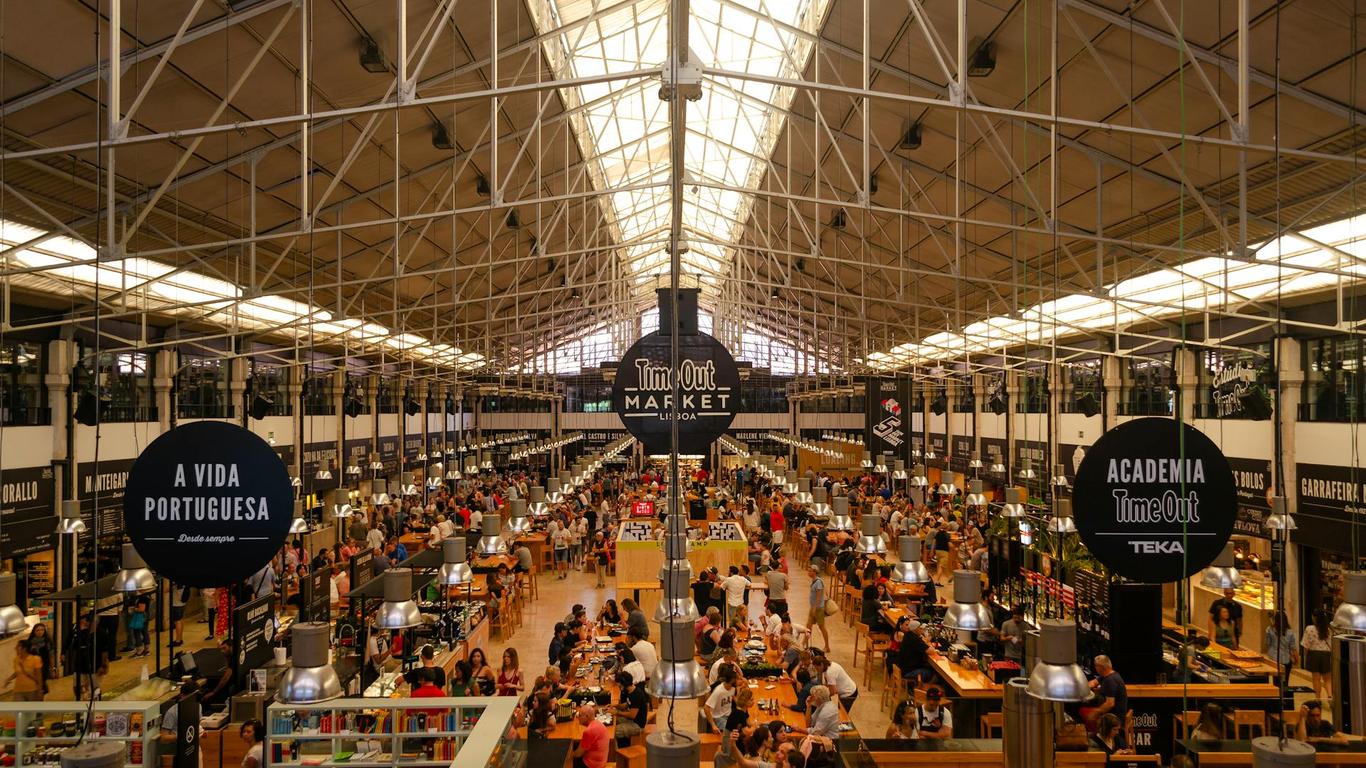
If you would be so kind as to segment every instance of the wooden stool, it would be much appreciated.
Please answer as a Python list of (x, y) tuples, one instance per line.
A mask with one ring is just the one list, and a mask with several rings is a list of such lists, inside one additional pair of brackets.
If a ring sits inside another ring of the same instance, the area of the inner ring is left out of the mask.
[(906, 682), (899, 669), (894, 668), (887, 676), (887, 682), (883, 689), (879, 705), (886, 710), (889, 706), (893, 708), (906, 696)]
[(988, 713), (982, 715), (980, 719), (980, 732), (983, 738), (1000, 738), (1003, 736), (1004, 722), (1002, 713)]
[(1190, 732), (1199, 721), (1201, 713), (1198, 711), (1185, 711), (1173, 715), (1174, 721), (1174, 741), (1183, 741), (1188, 738)]
[(1286, 737), (1294, 737), (1300, 718), (1300, 710), (1283, 710), (1279, 715), (1271, 714), (1267, 716), (1273, 721), (1273, 725), (1279, 724), (1282, 732)]
[(872, 690), (876, 677), (886, 673), (886, 658), (890, 648), (890, 640), (880, 635), (869, 635), (868, 641), (865, 645), (864, 651), (865, 667), (863, 684), (865, 689)]
[(618, 748), (616, 752), (617, 756), (617, 765), (621, 768), (646, 768), (646, 747), (643, 745), (632, 745), (630, 746)]

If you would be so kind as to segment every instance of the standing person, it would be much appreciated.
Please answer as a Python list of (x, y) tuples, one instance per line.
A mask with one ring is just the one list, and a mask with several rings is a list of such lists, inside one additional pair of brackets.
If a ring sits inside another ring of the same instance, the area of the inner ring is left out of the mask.
[(807, 625), (814, 635), (815, 629), (819, 629), (824, 641), (824, 647), (830, 647), (830, 641), (826, 625), (825, 596), (825, 585), (815, 562), (808, 564), (808, 574), (811, 579), (809, 590), (809, 612)]
[(1329, 618), (1327, 611), (1321, 609), (1314, 612), (1311, 623), (1306, 626), (1300, 645), (1304, 650), (1304, 667), (1312, 676), (1312, 683), (1316, 696), (1322, 699), (1332, 698), (1332, 687)]
[(215, 637), (215, 631), (218, 602), (217, 597), (217, 589), (211, 587), (201, 588), (201, 599), (205, 613), (205, 620), (207, 631), (206, 641), (212, 641)]
[(32, 652), (31, 640), (24, 638), (16, 643), (13, 661), (13, 672), (9, 680), (13, 686), (14, 700), (19, 701), (39, 701), (43, 700), (44, 672), (41, 658)]
[(243, 723), (239, 731), (239, 736), (248, 747), (241, 761), (241, 768), (261, 768), (265, 765), (263, 741), (265, 735), (264, 726), (259, 720), (251, 719)]
[(767, 599), (767, 605), (774, 614), (783, 615), (788, 613), (787, 597), (788, 577), (782, 566), (770, 569), (765, 575), (768, 584)]
[(745, 594), (750, 582), (747, 578), (741, 575), (738, 567), (733, 565), (729, 567), (729, 575), (720, 583), (725, 595), (725, 614), (723, 618), (724, 623), (729, 624), (741, 607), (745, 605)]
[(569, 548), (572, 535), (565, 525), (556, 523), (552, 537), (555, 567), (559, 573), (557, 579), (566, 579), (569, 562)]
[(525, 681), (523, 673), (519, 666), (518, 655), (515, 648), (506, 648), (503, 653), (501, 666), (497, 676), (497, 696), (515, 696), (520, 697), (525, 688)]
[(607, 542), (602, 532), (598, 531), (594, 535), (593, 547), (590, 557), (593, 557), (596, 579), (596, 588), (605, 588), (605, 577), (610, 561), (610, 555)]
[(583, 729), (578, 746), (572, 752), (574, 768), (605, 768), (610, 746), (610, 735), (602, 722), (596, 719), (597, 712), (594, 704), (584, 704), (576, 711), (576, 720)]
[(1024, 610), (1022, 605), (1016, 604), (1011, 611), (1011, 618), (1002, 623), (999, 633), (1003, 647), (1004, 658), (1011, 661), (1022, 662), (1025, 635), (1028, 627), (1024, 620)]
[(43, 684), (42, 689), (45, 695), (48, 691), (48, 680), (56, 677), (55, 670), (52, 665), (52, 655), (53, 649), (46, 622), (40, 622), (33, 627), (29, 637), (31, 651), (41, 659), (43, 666)]
[(1097, 655), (1093, 661), (1093, 667), (1098, 678), (1090, 682), (1090, 688), (1105, 698), (1092, 713), (1093, 718), (1113, 712), (1122, 717), (1127, 713), (1127, 687), (1123, 679), (1114, 668), (1109, 657), (1105, 655)]
[[(185, 608), (191, 588), (187, 585), (171, 584), (170, 618), (171, 622), (171, 639), (167, 647), (174, 648), (184, 644), (184, 618)], [(146, 627), (144, 622), (144, 632)], [(145, 655), (145, 653), (136, 655)]]
[[(1209, 609), (1208, 634), (1215, 642), (1231, 648), (1237, 648), (1241, 641), (1243, 622), (1243, 608), (1235, 599), (1236, 591), (1232, 589), (1224, 589), (1222, 597), (1213, 601)], [(1216, 639), (1217, 635), (1216, 628), (1220, 620), (1220, 609), (1227, 609), (1228, 614), (1226, 618), (1232, 637), (1232, 643), (1223, 643)]]
[[(139, 657), (147, 655), (149, 642), (148, 633), (148, 618), (146, 602), (134, 600), (130, 607), (130, 613), (127, 620), (127, 626), (132, 656)], [(174, 647), (177, 643), (172, 640), (169, 647)]]
[(83, 693), (88, 692), (93, 699), (95, 686), (93, 678), (96, 668), (95, 635), (91, 628), (91, 619), (89, 613), (81, 615), (70, 633), (66, 644), (74, 678), (73, 682), (75, 698), (83, 701)]
[(1230, 649), (1237, 649), (1238, 636), (1235, 624), (1226, 605), (1221, 605), (1216, 609), (1216, 613), (1212, 621), (1213, 631), (1212, 638), (1215, 643)]
[(1277, 610), (1273, 615), (1272, 621), (1266, 628), (1264, 636), (1264, 654), (1282, 668), (1278, 674), (1288, 676), (1298, 661), (1298, 639), (1296, 631), (1290, 625), (1288, 619), (1283, 611)]

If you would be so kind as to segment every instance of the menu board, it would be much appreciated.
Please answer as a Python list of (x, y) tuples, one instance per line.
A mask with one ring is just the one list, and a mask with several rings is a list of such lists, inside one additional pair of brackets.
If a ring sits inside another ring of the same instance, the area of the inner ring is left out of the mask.
[[(302, 473), (301, 480), (304, 487), (312, 491), (323, 491), (339, 487), (345, 469), (336, 462), (337, 454), (337, 447), (334, 441), (305, 443), (302, 465)], [(332, 479), (326, 480), (316, 480), (316, 472), (323, 461), (332, 461)]]
[(237, 662), (239, 687), (245, 688), (247, 676), (252, 669), (258, 668), (270, 662), (273, 656), (272, 646), (276, 632), (274, 601), (274, 595), (267, 595), (238, 606), (233, 613), (233, 652)]
[(1271, 473), (1271, 461), (1267, 459), (1250, 459), (1227, 457), (1233, 474), (1237, 495), (1237, 514), (1234, 524), (1234, 535), (1270, 538), (1264, 522), (1270, 511), (1269, 494), (1273, 484)]
[(416, 462), (417, 456), (424, 451), (424, 437), (420, 432), (415, 434), (405, 434), (403, 441), (403, 456), (406, 462), (411, 464)]
[(125, 459), (100, 461), (97, 468), (94, 462), (79, 463), (77, 470), (77, 493), (83, 518), (87, 526), (87, 536), (94, 535), (101, 537), (123, 534), (123, 503), (128, 477), (135, 459)]
[(4, 470), (0, 475), (0, 555), (6, 558), (30, 554), (52, 548), (52, 542), (56, 524), (54, 474), (51, 466), (36, 467)]
[(302, 596), (302, 621), (329, 622), (331, 618), (331, 579), (334, 569), (332, 565), (311, 570), (301, 582)]
[(631, 516), (639, 518), (644, 517), (648, 518), (655, 516), (655, 505), (653, 501), (638, 501), (633, 503), (631, 510)]

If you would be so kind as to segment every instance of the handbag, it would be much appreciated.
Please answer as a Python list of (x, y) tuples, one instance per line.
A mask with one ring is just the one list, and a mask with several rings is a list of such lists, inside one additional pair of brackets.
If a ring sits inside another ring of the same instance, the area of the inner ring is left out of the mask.
[(825, 600), (824, 607), (825, 616), (832, 616), (838, 613), (840, 609), (839, 606), (835, 600), (829, 598)]

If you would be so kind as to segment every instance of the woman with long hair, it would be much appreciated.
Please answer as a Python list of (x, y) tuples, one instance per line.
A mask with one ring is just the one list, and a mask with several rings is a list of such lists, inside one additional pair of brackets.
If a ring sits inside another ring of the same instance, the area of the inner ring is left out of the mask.
[(1092, 746), (1104, 752), (1108, 757), (1117, 754), (1129, 754), (1131, 751), (1128, 746), (1122, 731), (1120, 718), (1111, 713), (1107, 713), (1101, 716), (1097, 724), (1096, 732), (1092, 739)]
[(1331, 658), (1329, 641), (1331, 631), (1328, 612), (1321, 609), (1314, 612), (1311, 621), (1305, 628), (1300, 646), (1304, 649), (1304, 667), (1312, 676), (1312, 684), (1316, 695), (1321, 699), (1332, 698)]
[(493, 695), (496, 685), (496, 677), (492, 668), (488, 663), (485, 653), (482, 648), (474, 648), (470, 653), (468, 659), (471, 669), (470, 682), (477, 687), (478, 693), (484, 695)]
[(888, 739), (912, 739), (917, 738), (915, 711), (915, 703), (913, 699), (908, 698), (901, 701), (895, 710), (891, 721), (888, 726), (885, 736)]
[(1288, 676), (1298, 661), (1298, 638), (1284, 611), (1278, 610), (1273, 614), (1272, 621), (1265, 630), (1264, 643), (1264, 654), (1279, 666), (1278, 675)]
[(1220, 605), (1214, 619), (1214, 634), (1213, 641), (1217, 644), (1231, 649), (1235, 648), (1235, 641), (1236, 631), (1235, 624), (1230, 615), (1230, 610), (1226, 606)]
[(1192, 739), (1204, 741), (1216, 741), (1224, 739), (1224, 714), (1222, 708), (1217, 704), (1212, 702), (1206, 704), (1201, 710), (1199, 719), (1191, 735)]
[(506, 648), (503, 653), (501, 667), (497, 675), (497, 696), (520, 696), (525, 687), (523, 672), (519, 668), (518, 654), (515, 648)]

